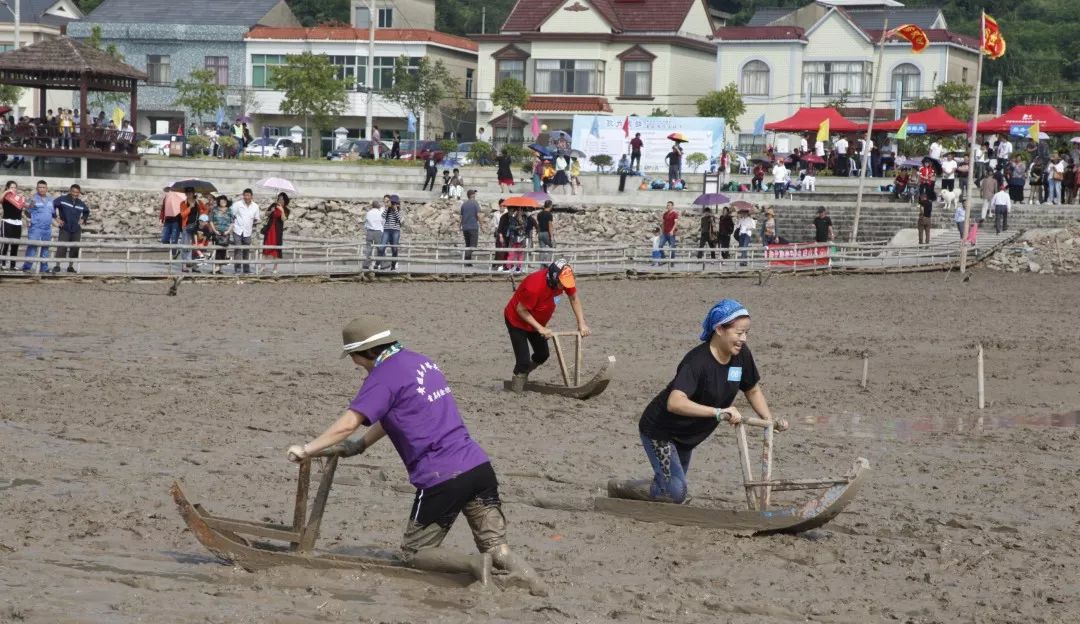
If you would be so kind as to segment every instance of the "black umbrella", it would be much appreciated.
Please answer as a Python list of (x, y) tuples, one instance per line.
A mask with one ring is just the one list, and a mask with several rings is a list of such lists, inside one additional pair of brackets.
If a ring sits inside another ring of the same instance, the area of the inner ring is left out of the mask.
[(187, 179), (175, 181), (167, 188), (172, 191), (185, 192), (187, 188), (192, 187), (197, 194), (213, 193), (217, 192), (216, 186), (212, 183), (208, 181), (197, 179)]

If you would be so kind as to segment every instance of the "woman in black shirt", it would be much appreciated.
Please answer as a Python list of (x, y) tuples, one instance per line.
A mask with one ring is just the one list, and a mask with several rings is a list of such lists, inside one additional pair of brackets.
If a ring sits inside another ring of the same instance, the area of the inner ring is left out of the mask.
[[(743, 392), (755, 412), (763, 419), (773, 420), (763, 392), (758, 384), (760, 376), (746, 342), (750, 327), (750, 314), (737, 300), (725, 299), (713, 306), (703, 322), (702, 343), (686, 354), (679, 365), (674, 379), (647, 406), (638, 424), (641, 440), (655, 475), (651, 481), (609, 481), (609, 495), (625, 498), (680, 503), (686, 500), (688, 491), (686, 474), (694, 448), (708, 437), (722, 421), (736, 426), (744, 418), (732, 405), (739, 391)], [(787, 430), (788, 424), (781, 418), (776, 425), (778, 431)]]

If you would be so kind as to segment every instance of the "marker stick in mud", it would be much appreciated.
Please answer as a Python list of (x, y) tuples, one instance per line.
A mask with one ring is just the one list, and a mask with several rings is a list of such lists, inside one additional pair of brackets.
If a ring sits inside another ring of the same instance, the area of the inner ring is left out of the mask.
[(985, 391), (984, 374), (984, 366), (983, 347), (980, 342), (978, 346), (977, 357), (977, 368), (978, 406), (980, 410), (984, 409), (985, 402), (984, 389)]
[(868, 366), (869, 356), (868, 352), (864, 351), (862, 355), (863, 357), (863, 369), (861, 383), (861, 388), (866, 390), (868, 379)]

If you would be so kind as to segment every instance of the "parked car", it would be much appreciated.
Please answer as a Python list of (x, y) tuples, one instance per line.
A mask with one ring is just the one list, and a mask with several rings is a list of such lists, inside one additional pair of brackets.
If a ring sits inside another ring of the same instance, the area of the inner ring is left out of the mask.
[[(372, 141), (367, 139), (349, 139), (339, 147), (327, 153), (326, 158), (332, 161), (344, 160), (347, 154), (353, 154), (349, 158), (354, 158), (358, 156), (365, 159), (369, 159), (373, 158), (372, 147)], [(384, 141), (380, 141), (382, 154), (388, 154), (392, 146)]]
[[(414, 158), (414, 145), (415, 147), (415, 157), (420, 160), (425, 160), (431, 155), (433, 155), (436, 163), (440, 163), (446, 156), (445, 152), (440, 149), (437, 141), (419, 141), (411, 140), (402, 140), (400, 144), (401, 160), (409, 160)], [(389, 155), (389, 149), (385, 153), (388, 158)]]
[(456, 150), (447, 154), (446, 157), (449, 160), (453, 160), (457, 162), (459, 166), (464, 166), (472, 164), (469, 154), (474, 142), (464, 142), (458, 144)]
[(269, 138), (260, 138), (256, 139), (244, 149), (244, 155), (249, 156), (281, 157), (285, 156), (296, 155), (294, 151), (295, 145), (292, 139), (283, 137), (271, 137)]
[(154, 134), (146, 137), (146, 141), (151, 145), (147, 146), (140, 146), (137, 152), (141, 155), (148, 154), (165, 156), (169, 154), (170, 145), (175, 138), (183, 141), (183, 137), (166, 133)]

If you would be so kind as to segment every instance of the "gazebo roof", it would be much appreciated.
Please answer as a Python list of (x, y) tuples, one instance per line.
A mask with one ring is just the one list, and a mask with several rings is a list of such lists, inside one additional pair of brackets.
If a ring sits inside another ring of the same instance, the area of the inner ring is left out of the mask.
[(127, 91), (131, 89), (131, 81), (147, 80), (147, 74), (106, 53), (79, 41), (66, 37), (42, 40), (37, 43), (0, 54), (0, 83), (18, 86), (78, 90), (85, 76), (90, 90), (104, 90)]

